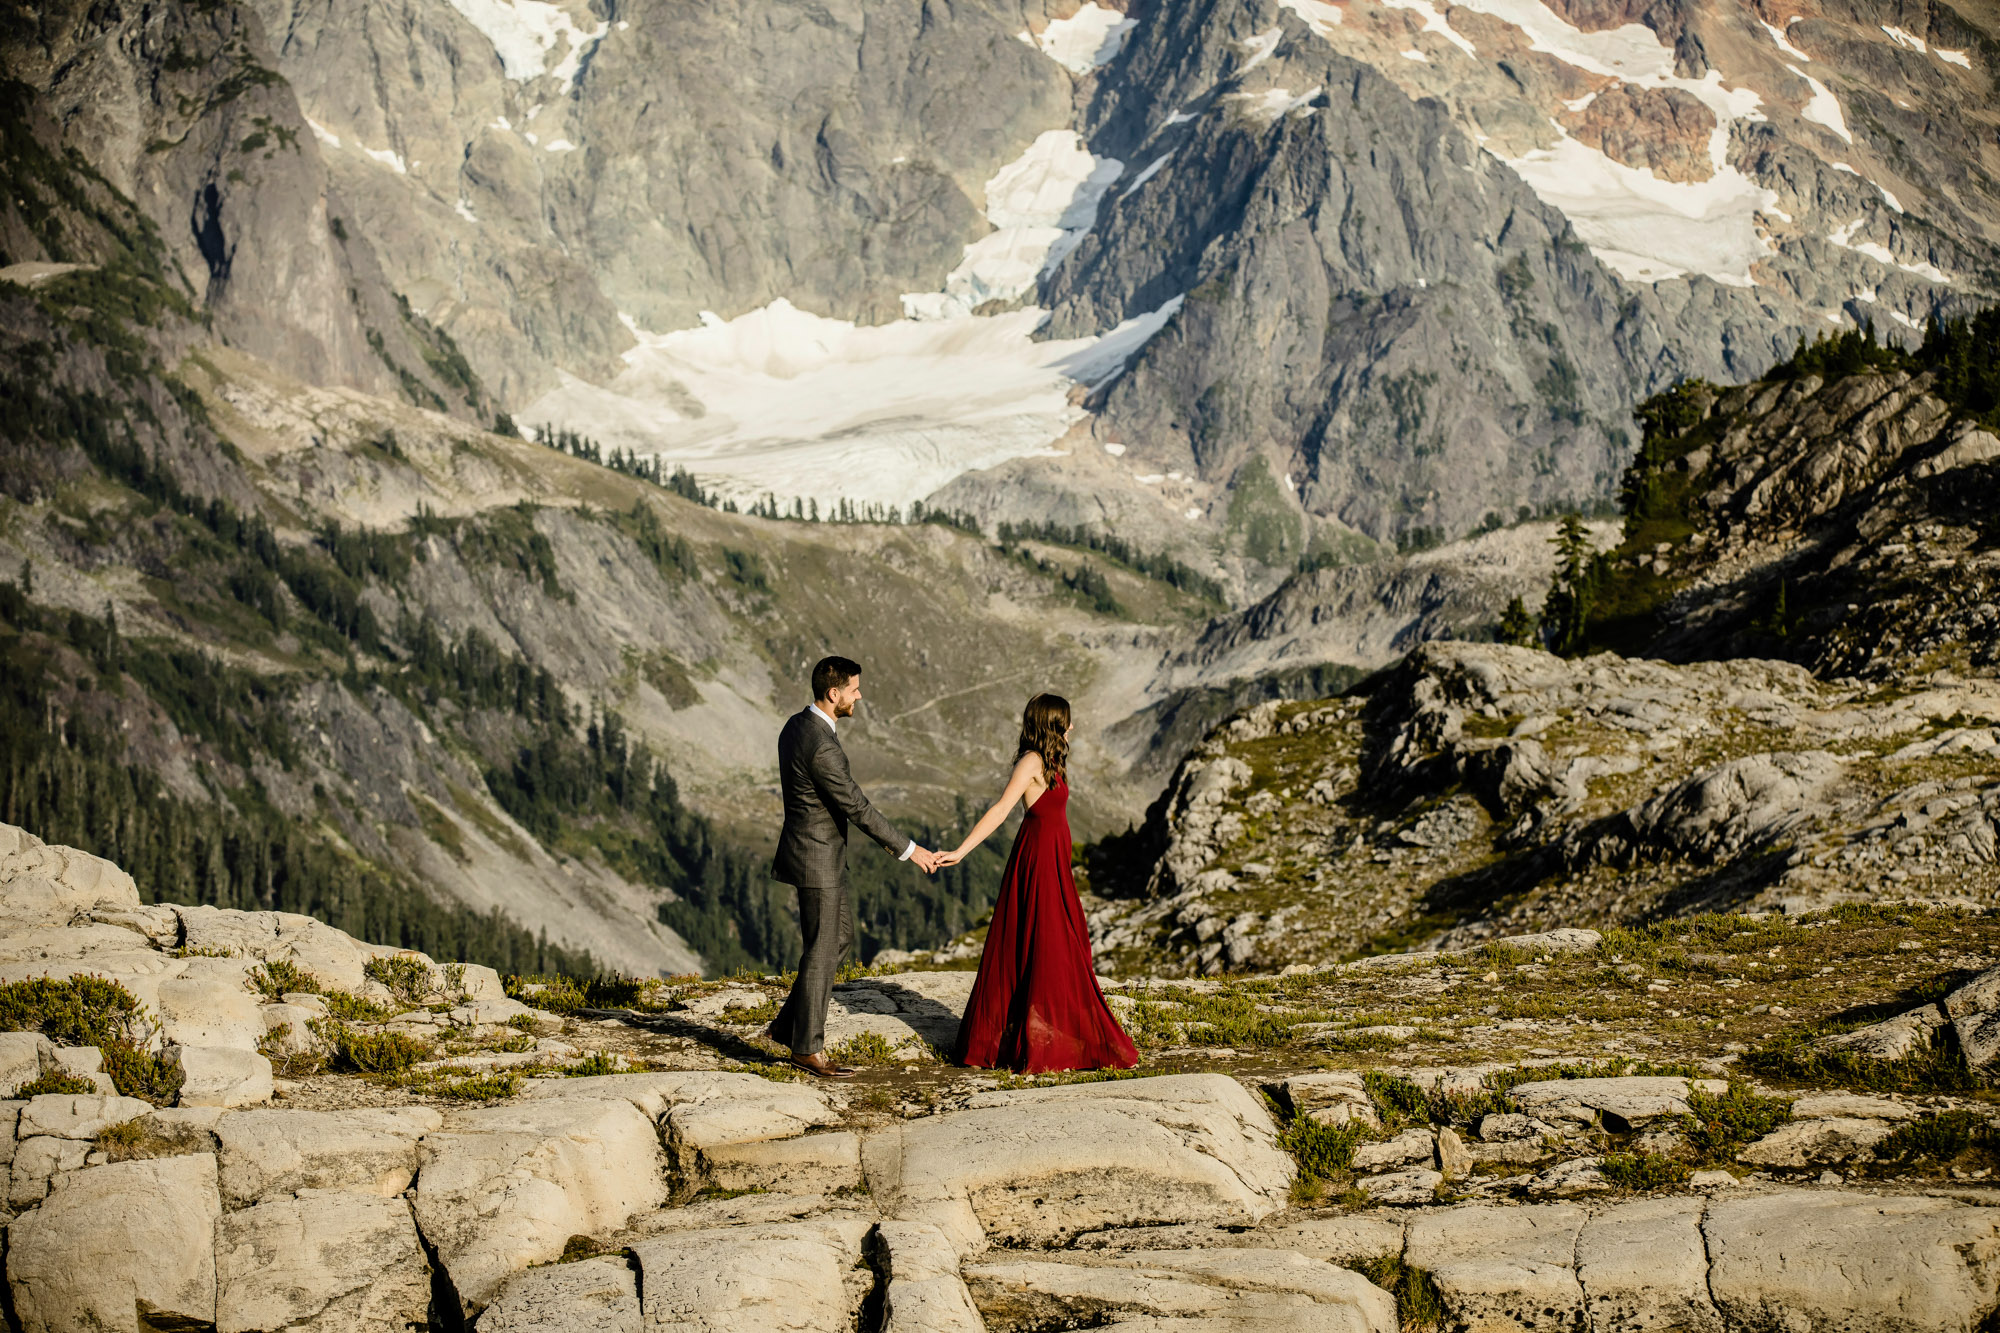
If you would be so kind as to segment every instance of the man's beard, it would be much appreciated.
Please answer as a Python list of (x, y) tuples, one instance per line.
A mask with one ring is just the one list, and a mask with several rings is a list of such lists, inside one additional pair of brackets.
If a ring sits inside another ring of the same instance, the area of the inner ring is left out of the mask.
[(850, 701), (835, 706), (835, 718), (842, 718), (851, 717), (854, 713), (857, 701)]

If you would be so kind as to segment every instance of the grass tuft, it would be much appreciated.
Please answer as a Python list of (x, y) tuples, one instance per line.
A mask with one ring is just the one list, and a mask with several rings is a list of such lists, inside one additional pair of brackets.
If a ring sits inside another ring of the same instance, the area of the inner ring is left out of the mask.
[(2000, 1134), (1983, 1115), (1961, 1109), (1924, 1117), (1899, 1127), (1877, 1145), (1874, 1151), (1878, 1160), (1904, 1162), (1923, 1160), (1949, 1162), (1976, 1146), (1989, 1149), (2000, 1147)]
[(898, 1063), (893, 1046), (881, 1034), (873, 1032), (861, 1032), (828, 1049), (825, 1054), (827, 1058), (837, 1064), (862, 1065), (880, 1065)]
[(1343, 1265), (1393, 1296), (1396, 1301), (1399, 1326), (1403, 1333), (1433, 1333), (1444, 1328), (1446, 1311), (1441, 1293), (1429, 1271), (1409, 1264), (1399, 1252), (1390, 1252), (1348, 1262)]

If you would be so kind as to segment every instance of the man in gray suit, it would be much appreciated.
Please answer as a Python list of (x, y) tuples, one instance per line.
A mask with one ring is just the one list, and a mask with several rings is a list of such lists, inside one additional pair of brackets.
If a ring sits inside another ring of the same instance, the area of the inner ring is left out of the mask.
[(936, 855), (901, 835), (876, 811), (852, 779), (837, 733), (837, 719), (851, 716), (861, 696), (859, 664), (836, 655), (817, 662), (811, 675), (814, 703), (786, 721), (778, 742), (780, 779), (785, 817), (773, 868), (773, 878), (796, 887), (804, 946), (796, 981), (782, 1010), (766, 1030), (766, 1036), (792, 1049), (792, 1064), (822, 1078), (852, 1078), (854, 1070), (831, 1063), (823, 1053), (825, 1021), (833, 979), (854, 935), (846, 857), (846, 834), (851, 823), (901, 859), (911, 860), (928, 873), (936, 869)]

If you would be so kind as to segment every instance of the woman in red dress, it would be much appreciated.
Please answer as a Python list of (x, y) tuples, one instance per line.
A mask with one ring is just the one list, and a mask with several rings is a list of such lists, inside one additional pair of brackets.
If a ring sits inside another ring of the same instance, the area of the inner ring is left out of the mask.
[(1130, 1068), (1137, 1064), (1136, 1048), (1109, 1009), (1097, 980), (1088, 933), (1071, 871), (1072, 841), (1066, 814), (1070, 707), (1063, 698), (1044, 692), (1027, 701), (1015, 764), (1005, 790), (956, 850), (940, 856), (940, 864), (955, 864), (997, 829), (1019, 799), (1028, 805), (1007, 865), (973, 989), (957, 1039), (955, 1058), (963, 1065), (1028, 1073), (1104, 1068)]

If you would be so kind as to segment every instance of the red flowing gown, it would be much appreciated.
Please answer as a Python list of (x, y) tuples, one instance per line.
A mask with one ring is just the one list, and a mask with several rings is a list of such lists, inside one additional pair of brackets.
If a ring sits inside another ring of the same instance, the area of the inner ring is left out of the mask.
[(1066, 813), (1068, 787), (1060, 781), (1029, 806), (1010, 855), (971, 996), (961, 1025), (955, 1055), (962, 1065), (1030, 1073), (1103, 1068), (1131, 1068), (1138, 1062), (1135, 1047), (1108, 1007), (1096, 978), (1089, 937), (1071, 870), (1072, 841)]

